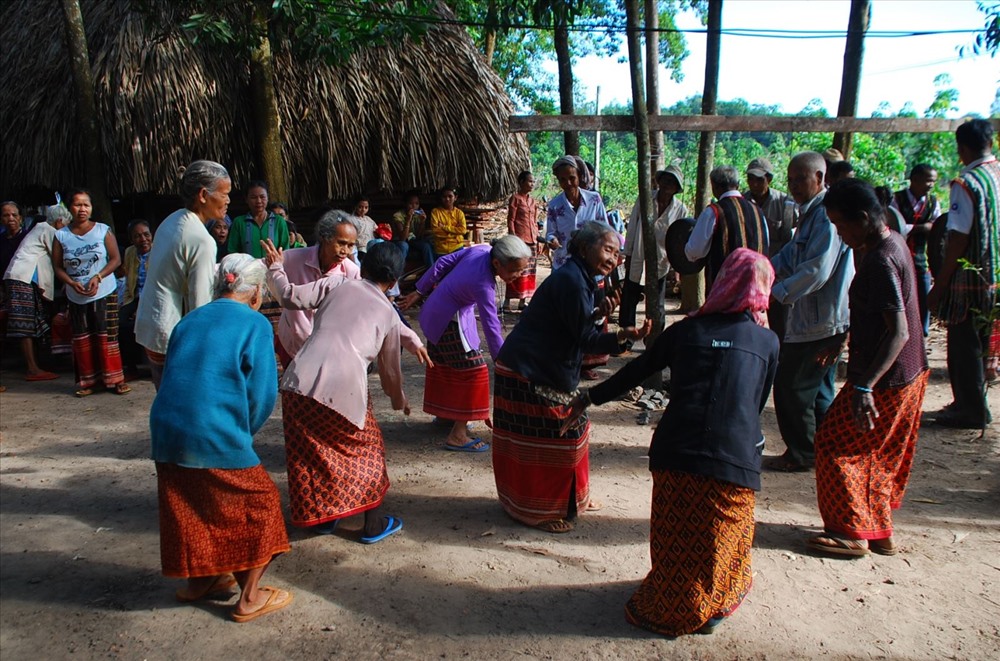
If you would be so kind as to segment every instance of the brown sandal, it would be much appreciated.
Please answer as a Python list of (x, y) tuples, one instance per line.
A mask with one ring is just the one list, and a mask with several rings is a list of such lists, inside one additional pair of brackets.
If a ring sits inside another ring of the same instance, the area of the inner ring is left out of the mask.
[(868, 540), (868, 548), (874, 553), (885, 556), (893, 556), (899, 553), (899, 548), (895, 543), (892, 537), (888, 537), (888, 538), (876, 540)]
[(231, 618), (235, 621), (241, 623), (248, 622), (261, 616), (284, 608), (291, 604), (293, 600), (293, 595), (287, 591), (272, 587), (261, 587), (260, 590), (270, 591), (270, 594), (264, 604), (256, 610), (249, 613), (238, 613), (235, 609), (231, 614)]
[(601, 510), (605, 507), (602, 502), (591, 499), (585, 509), (586, 512), (596, 512)]
[(555, 520), (545, 521), (536, 525), (535, 527), (543, 531), (556, 534), (567, 533), (574, 529), (574, 525), (570, 522), (563, 519), (557, 519)]
[(218, 599), (224, 597), (227, 599), (231, 597), (237, 584), (235, 577), (231, 574), (224, 574), (216, 577), (215, 581), (209, 585), (204, 591), (199, 594), (195, 595), (190, 594), (186, 588), (178, 589), (175, 594), (177, 601), (184, 603), (189, 603), (208, 598), (213, 598)]
[(805, 543), (812, 549), (824, 553), (841, 556), (854, 557), (861, 557), (869, 554), (869, 548), (866, 540), (860, 540), (840, 538), (829, 535), (823, 535), (811, 538)]
[(74, 392), (76, 397), (81, 398), (89, 396), (93, 394), (94, 390), (91, 388), (82, 388)]
[(117, 395), (124, 395), (130, 393), (133, 389), (125, 383), (123, 382), (115, 385), (111, 392)]

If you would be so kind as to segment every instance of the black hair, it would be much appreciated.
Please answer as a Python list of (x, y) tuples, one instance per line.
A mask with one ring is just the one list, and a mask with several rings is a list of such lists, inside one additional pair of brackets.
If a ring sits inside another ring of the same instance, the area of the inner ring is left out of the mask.
[(277, 208), (281, 208), (287, 212), (288, 210), (288, 206), (280, 201), (272, 201), (266, 207), (267, 211), (272, 212)]
[(370, 202), (369, 196), (362, 194), (355, 197), (353, 201), (352, 211), (363, 201)]
[(69, 190), (64, 197), (65, 201), (66, 199), (67, 208), (71, 202), (72, 203), (74, 197), (78, 195), (87, 195), (89, 199), (93, 202), (93, 197), (92, 193), (88, 189), (81, 187), (76, 187)]
[(887, 207), (891, 204), (893, 195), (891, 188), (888, 186), (882, 185), (874, 188), (875, 193), (880, 203), (883, 207)]
[(247, 188), (247, 193), (254, 188), (262, 188), (265, 192), (269, 193), (269, 189), (267, 184), (264, 180), (256, 179), (250, 181)]
[(990, 150), (993, 140), (994, 130), (990, 121), (976, 118), (962, 124), (957, 128), (955, 133), (957, 143), (971, 149), (977, 154), (985, 154)]
[(528, 177), (532, 176), (532, 172), (529, 170), (524, 170), (519, 173), (517, 177), (517, 181), (519, 185), (524, 183), (528, 178)]
[(148, 220), (142, 219), (133, 219), (128, 223), (127, 228), (126, 235), (131, 241), (131, 236), (133, 229), (141, 225), (145, 225), (152, 232), (152, 226)]
[(391, 242), (385, 241), (374, 244), (367, 252), (361, 266), (361, 273), (363, 278), (379, 284), (387, 284), (396, 282), (401, 276), (404, 268), (404, 259), (402, 251)]
[(457, 196), (457, 186), (449, 184), (441, 188), (437, 193), (438, 200), (442, 198), (446, 192), (451, 192)]
[(936, 169), (931, 165), (927, 163), (921, 163), (913, 166), (909, 174), (910, 179), (927, 177), (936, 172)]
[(831, 180), (837, 180), (846, 178), (855, 171), (850, 161), (845, 160), (843, 161), (837, 161), (830, 163), (827, 172), (827, 178)]
[[(826, 193), (823, 202), (825, 208), (837, 211), (848, 221), (863, 223), (869, 232), (877, 230), (879, 226), (885, 224), (884, 207), (872, 185), (864, 180), (853, 178), (845, 178), (833, 184)], [(863, 214), (867, 213), (867, 221)]]

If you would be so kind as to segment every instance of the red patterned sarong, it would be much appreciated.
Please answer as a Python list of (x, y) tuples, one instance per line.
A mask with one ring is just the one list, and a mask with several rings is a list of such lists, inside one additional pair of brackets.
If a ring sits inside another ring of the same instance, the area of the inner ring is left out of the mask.
[(353, 515), (380, 506), (390, 484), (386, 469), (383, 437), (373, 414), (370, 397), (363, 430), (358, 429), (339, 413), (309, 397), (286, 391), (281, 391), (291, 515), (293, 525), (311, 526)]
[(163, 575), (176, 578), (197, 578), (247, 570), (267, 565), (273, 557), (290, 550), (277, 489), (262, 465), (246, 469), (198, 469), (157, 462), (161, 560)]
[(589, 439), (590, 423), (585, 414), (563, 436), (559, 436), (559, 429), (569, 412), (567, 405), (574, 395), (534, 386), (521, 376), (498, 363), (495, 369), (493, 435), (493, 466), (498, 495), (502, 506), (512, 518), (532, 526), (548, 521), (571, 518), (587, 507), (589, 500)]
[(815, 436), (817, 496), (819, 508), (826, 532), (850, 539), (881, 540), (892, 536), (892, 510), (901, 506), (914, 458), (922, 405), (929, 373), (925, 371), (907, 386), (876, 390), (873, 394), (879, 417), (874, 419), (875, 429), (860, 431), (855, 421), (852, 408), (853, 386), (849, 381), (837, 395)]
[(487, 420), (490, 414), (489, 370), (479, 350), (466, 350), (457, 323), (452, 320), (437, 343), (427, 342), (428, 353), (435, 365), (427, 368), (424, 395), (423, 412), (449, 420)]
[(712, 617), (730, 615), (742, 602), (752, 584), (751, 549), (753, 540), (755, 495), (753, 490), (709, 477), (667, 470), (653, 471), (650, 539), (651, 570), (626, 605), (626, 620), (635, 625), (664, 635), (675, 636), (696, 632)]
[(506, 285), (506, 299), (527, 299), (533, 296), (536, 286), (536, 278), (537, 260), (534, 254), (535, 250), (534, 244), (528, 244), (532, 251), (532, 256), (529, 258), (527, 267), (520, 273), (522, 274)]
[(73, 334), (72, 345), (77, 384), (82, 388), (91, 388), (101, 381), (107, 388), (124, 382), (121, 357), (118, 344), (118, 311), (117, 294), (112, 293), (105, 297), (86, 304), (69, 303), (69, 311)]

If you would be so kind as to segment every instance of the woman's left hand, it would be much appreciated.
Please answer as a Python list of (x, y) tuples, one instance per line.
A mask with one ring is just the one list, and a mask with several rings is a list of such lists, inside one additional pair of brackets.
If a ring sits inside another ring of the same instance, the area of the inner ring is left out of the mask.
[(264, 257), (265, 263), (268, 267), (274, 264), (283, 264), (283, 250), (280, 248), (276, 248), (270, 238), (261, 241), (261, 245), (264, 251)]
[(421, 300), (422, 296), (419, 291), (415, 291), (397, 300), (397, 307), (401, 310), (407, 310)]
[(859, 391), (855, 391), (852, 400), (852, 408), (856, 423), (861, 431), (872, 431), (875, 427), (875, 421), (879, 416), (874, 400), (873, 393)]
[(621, 330), (622, 335), (626, 340), (635, 341), (642, 339), (648, 336), (652, 328), (652, 319), (646, 319), (640, 328), (633, 327), (625, 328)]
[(568, 404), (569, 413), (560, 427), (560, 436), (564, 436), (569, 429), (576, 423), (583, 414), (587, 407), (587, 403), (585, 399), (582, 395), (578, 395)]
[(430, 368), (434, 368), (434, 363), (430, 357), (426, 347), (422, 346), (413, 352), (419, 363), (426, 366)]
[(85, 288), (84, 292), (86, 296), (93, 296), (97, 294), (101, 282), (101, 278), (98, 276), (93, 276), (88, 282)]
[(597, 318), (608, 317), (618, 305), (620, 301), (620, 289), (613, 287), (601, 302), (598, 308)]

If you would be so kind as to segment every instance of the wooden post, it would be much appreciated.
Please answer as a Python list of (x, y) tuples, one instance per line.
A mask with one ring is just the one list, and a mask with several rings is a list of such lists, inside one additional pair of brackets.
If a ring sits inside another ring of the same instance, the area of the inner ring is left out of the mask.
[(85, 30), (81, 9), (78, 0), (62, 0), (65, 17), (65, 24), (77, 109), (77, 125), (84, 158), (84, 182), (90, 191), (94, 219), (114, 227), (114, 221), (107, 189), (107, 182), (100, 136), (93, 81)]
[[(593, 188), (596, 192), (600, 190), (601, 162), (601, 131), (597, 130), (595, 134), (594, 177)], [(595, 115), (599, 117), (601, 113), (600, 100), (600, 86), (597, 86), (595, 100)]]
[[(566, 23), (556, 24), (554, 31), (554, 44), (557, 57), (558, 80), (560, 100), (560, 112), (565, 115), (574, 115), (574, 101), (573, 94), (574, 88), (571, 55), (569, 44), (569, 32)], [(565, 131), (564, 136), (564, 149), (566, 155), (579, 155), (580, 148), (579, 135), (576, 131)]]
[[(841, 90), (837, 117), (855, 117), (857, 113), (864, 49), (864, 38), (870, 22), (871, 4), (870, 0), (852, 0), (845, 48)], [(854, 135), (850, 132), (839, 132), (834, 135), (833, 147), (841, 151), (849, 161)]]
[[(656, 0), (645, 0), (645, 42), (646, 104), (647, 116), (653, 117), (660, 115), (659, 98), (659, 55), (658, 8)], [(652, 172), (662, 169), (664, 165), (664, 142), (662, 130), (651, 129), (649, 138), (651, 151), (650, 156), (650, 168)]]
[(269, 187), (269, 199), (289, 204), (289, 190), (282, 157), (281, 124), (273, 78), (273, 61), (268, 32), (265, 6), (258, 2), (256, 6), (255, 20), (263, 34), (262, 42), (251, 53), (250, 70), (251, 97), (257, 138), (259, 146), (260, 168)]
[[(702, 115), (716, 115), (721, 42), (721, 28), (722, 0), (709, 0), (705, 80), (702, 107)], [(704, 131), (701, 135), (697, 176), (695, 207), (695, 213), (699, 214), (711, 202), (711, 191), (709, 183), (709, 174), (714, 165), (715, 131)], [(705, 295), (704, 271), (694, 275), (682, 277), (681, 286), (682, 294), (681, 311), (692, 311), (701, 306)]]

